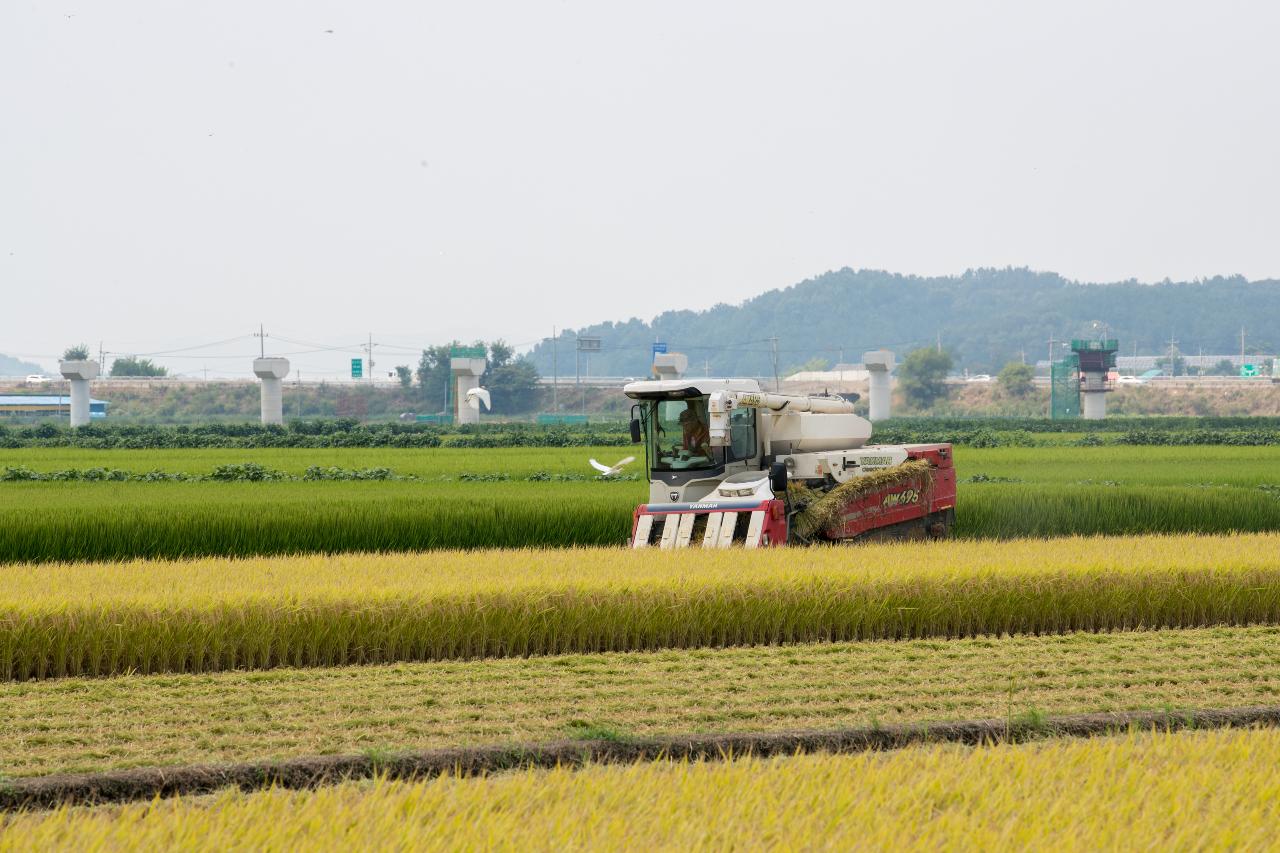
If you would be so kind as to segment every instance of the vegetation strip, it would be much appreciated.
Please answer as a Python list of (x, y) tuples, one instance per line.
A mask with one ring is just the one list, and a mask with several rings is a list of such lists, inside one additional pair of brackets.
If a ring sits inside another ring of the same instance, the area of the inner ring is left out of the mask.
[(1280, 623), (1280, 534), (1230, 537), (1132, 537), (980, 543), (915, 543), (866, 546), (855, 553), (841, 548), (814, 549), (800, 562), (786, 548), (739, 551), (530, 550), (78, 565), (16, 565), (0, 568), (0, 679), (13, 680), (123, 673), (188, 672), (702, 647)]
[[(294, 448), (484, 448), (618, 446), (630, 444), (625, 415), (621, 411), (604, 423), (544, 425), (510, 422), (455, 427), (421, 423), (360, 423), (353, 419), (293, 421), (286, 427), (251, 423), (206, 423), (186, 425), (133, 424), (125, 422), (97, 422), (74, 429), (52, 422), (29, 426), (0, 425), (0, 448), (73, 447), (104, 450), (133, 449)], [(900, 417), (876, 424), (876, 442), (890, 444), (945, 441), (969, 447), (1026, 447), (1058, 442), (1055, 433), (1082, 434), (1084, 438), (1072, 440), (1087, 446), (1102, 442), (1138, 445), (1223, 445), (1262, 446), (1280, 444), (1280, 416), (1247, 417), (1123, 416), (1097, 421), (1019, 417)]]
[(441, 775), (472, 776), (523, 768), (546, 768), (659, 760), (676, 761), (717, 760), (748, 755), (760, 758), (815, 752), (841, 753), (896, 749), (924, 743), (992, 744), (1050, 737), (1090, 737), (1134, 730), (1177, 731), (1187, 729), (1233, 728), (1280, 725), (1280, 706), (1128, 712), (970, 721), (837, 730), (705, 735), (613, 740), (567, 740), (541, 744), (444, 749), (393, 755), (321, 756), (280, 761), (128, 770), (96, 774), (51, 776), (9, 781), (0, 786), (0, 810), (50, 808), (71, 804), (99, 804), (208, 793), (231, 786), (250, 791), (270, 787), (309, 788), (363, 778), (415, 779)]

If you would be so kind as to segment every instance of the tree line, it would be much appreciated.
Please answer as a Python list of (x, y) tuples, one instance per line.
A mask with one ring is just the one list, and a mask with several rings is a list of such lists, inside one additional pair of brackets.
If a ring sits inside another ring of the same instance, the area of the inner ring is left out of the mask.
[[(572, 370), (576, 336), (600, 336), (603, 350), (591, 356), (591, 372), (597, 375), (647, 376), (655, 339), (689, 356), (691, 369), (700, 373), (705, 363), (713, 375), (772, 376), (776, 359), (780, 371), (819, 358), (823, 363), (860, 362), (863, 351), (883, 347), (902, 353), (933, 343), (952, 353), (956, 368), (993, 373), (1012, 360), (1033, 362), (1048, 357), (1050, 339), (1118, 337), (1123, 353), (1167, 353), (1171, 336), (1180, 341), (1184, 353), (1193, 346), (1217, 354), (1240, 353), (1240, 329), (1246, 329), (1245, 354), (1272, 354), (1280, 345), (1280, 332), (1268, 318), (1280, 316), (1280, 280), (1249, 281), (1240, 276), (1148, 284), (1133, 280), (1103, 284), (1079, 283), (1058, 275), (1019, 268), (970, 270), (959, 276), (923, 277), (845, 268), (757, 296), (736, 305), (720, 304), (703, 311), (670, 310), (651, 318), (602, 323), (562, 333), (556, 342), (561, 371)], [(551, 374), (552, 345), (544, 341), (530, 356), (541, 373)]]

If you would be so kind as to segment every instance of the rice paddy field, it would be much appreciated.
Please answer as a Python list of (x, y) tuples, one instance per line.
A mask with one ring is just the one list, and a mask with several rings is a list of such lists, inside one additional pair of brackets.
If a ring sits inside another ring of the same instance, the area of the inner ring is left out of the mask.
[[(959, 447), (958, 541), (749, 551), (634, 552), (621, 546), (645, 482), (593, 480), (586, 458), (615, 462), (626, 448), (95, 450), (44, 447), (0, 450), (0, 470), (208, 474), (222, 466), (257, 466), (263, 480), (0, 478), (0, 802), (0, 849), (307, 848), (875, 849), (1269, 847), (1280, 808), (1280, 733), (1258, 721), (1243, 729), (1168, 730), (1151, 723), (1082, 738), (1042, 723), (1067, 716), (1154, 712), (1169, 720), (1254, 709), (1258, 720), (1280, 719), (1280, 451), (1269, 447)], [(553, 745), (630, 744), (653, 738), (758, 738), (914, 726), (944, 732), (980, 720), (987, 735), (970, 741), (766, 757), (745, 749), (680, 760), (645, 758), (531, 767), (519, 760)], [(372, 770), (293, 789), (280, 767), (357, 756)], [(389, 756), (459, 755), (457, 770), (406, 778), (377, 775)], [(247, 790), (190, 786), (219, 767), (263, 767)], [(512, 769), (463, 772), (464, 758), (499, 749)], [(18, 793), (45, 785), (64, 792), (59, 802), (22, 806)], [(378, 473), (379, 480), (304, 479), (312, 469)]]
[[(206, 474), (221, 465), (257, 464), (265, 470), (300, 477), (313, 467), (353, 472), (383, 469), (413, 480), (220, 482), (0, 481), (0, 562), (43, 561), (500, 547), (554, 547), (621, 544), (629, 531), (632, 508), (647, 498), (643, 480), (603, 482), (592, 478), (587, 458), (615, 461), (629, 450), (604, 448), (360, 449), (89, 450), (69, 448), (0, 449), (0, 468), (49, 472), (94, 470)], [(955, 456), (960, 478), (956, 535), (976, 539), (1042, 536), (1280, 531), (1280, 452), (1270, 447), (1109, 447), (959, 448)]]

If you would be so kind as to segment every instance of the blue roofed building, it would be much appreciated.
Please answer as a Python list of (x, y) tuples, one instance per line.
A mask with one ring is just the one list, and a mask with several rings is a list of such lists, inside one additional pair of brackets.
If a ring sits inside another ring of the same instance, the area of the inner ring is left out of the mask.
[[(70, 395), (0, 395), (0, 416), (9, 417), (70, 416)], [(106, 418), (108, 402), (90, 398), (90, 416), (94, 419)]]

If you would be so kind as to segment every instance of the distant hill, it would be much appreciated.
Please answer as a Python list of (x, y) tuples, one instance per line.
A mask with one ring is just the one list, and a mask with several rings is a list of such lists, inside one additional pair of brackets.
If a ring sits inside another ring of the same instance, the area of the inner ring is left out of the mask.
[[(779, 369), (800, 365), (813, 358), (857, 363), (865, 350), (886, 346), (901, 355), (912, 348), (940, 342), (957, 357), (957, 366), (991, 373), (1025, 351), (1028, 361), (1047, 358), (1049, 339), (1095, 336), (1093, 321), (1105, 322), (1109, 336), (1120, 339), (1122, 353), (1164, 351), (1172, 334), (1183, 353), (1239, 353), (1241, 327), (1246, 327), (1249, 352), (1274, 353), (1280, 346), (1280, 280), (1249, 281), (1238, 276), (1190, 282), (1141, 283), (1134, 281), (1101, 284), (1072, 282), (1056, 274), (1014, 268), (972, 270), (958, 276), (920, 277), (845, 268), (759, 295), (738, 305), (721, 304), (704, 311), (668, 311), (648, 321), (607, 322), (564, 333), (558, 344), (560, 375), (574, 373), (574, 334), (600, 336), (603, 349), (589, 359), (593, 375), (642, 376), (648, 372), (655, 338), (690, 357), (691, 373), (702, 374), (705, 361), (714, 375), (771, 375), (771, 337), (778, 337)], [(551, 374), (551, 346), (544, 342), (531, 354), (541, 374)]]
[(23, 361), (0, 353), (0, 376), (8, 376), (15, 377), (43, 373), (45, 369), (37, 364)]

